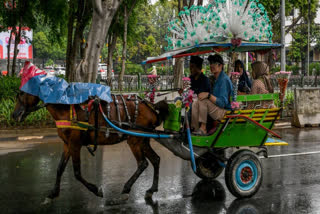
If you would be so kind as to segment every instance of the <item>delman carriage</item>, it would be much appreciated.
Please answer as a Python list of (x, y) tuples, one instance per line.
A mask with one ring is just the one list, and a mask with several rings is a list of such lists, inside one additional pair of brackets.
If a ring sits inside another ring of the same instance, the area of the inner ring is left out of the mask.
[[(268, 157), (267, 146), (288, 145), (281, 140), (279, 135), (272, 130), (281, 113), (281, 108), (263, 108), (245, 109), (237, 108), (227, 111), (223, 119), (210, 128), (214, 131), (204, 136), (193, 135), (190, 131), (187, 111), (190, 104), (190, 92), (188, 87), (171, 101), (165, 99), (154, 104), (149, 100), (143, 99), (135, 95), (111, 94), (109, 87), (96, 84), (82, 83), (68, 83), (62, 79), (50, 76), (30, 64), (26, 64), (22, 74), (22, 82), (13, 116), (18, 121), (22, 121), (29, 113), (45, 106), (56, 122), (58, 133), (64, 142), (64, 149), (58, 168), (55, 186), (47, 199), (53, 199), (59, 195), (61, 177), (68, 161), (71, 156), (75, 177), (96, 195), (102, 197), (103, 193), (102, 189), (88, 182), (82, 177), (80, 167), (80, 151), (82, 146), (86, 146), (93, 156), (98, 145), (109, 145), (121, 142), (126, 139), (137, 161), (138, 168), (125, 185), (122, 192), (122, 199), (127, 199), (132, 186), (148, 165), (147, 158), (154, 167), (154, 176), (151, 188), (147, 190), (146, 197), (152, 197), (153, 193), (158, 191), (158, 185), (160, 158), (150, 146), (150, 137), (154, 139), (180, 158), (191, 161), (192, 168), (196, 175), (203, 179), (213, 179), (217, 177), (225, 170), (225, 179), (226, 185), (231, 193), (238, 198), (251, 197), (259, 190), (262, 182), (263, 172), (259, 156)], [(194, 6), (182, 12), (179, 19), (170, 22), (170, 30), (176, 35), (168, 39), (168, 51), (160, 56), (147, 59), (144, 64), (175, 58), (218, 52), (219, 53), (257, 51), (267, 51), (281, 47), (280, 45), (270, 43), (272, 35), (271, 26), (263, 6), (256, 1), (233, 1), (218, 1), (214, 4), (207, 7), (198, 7)], [(241, 102), (245, 107), (248, 102), (256, 101), (275, 100), (279, 98), (279, 94), (269, 94), (239, 95), (233, 98), (235, 102)], [(150, 92), (155, 94), (155, 88)], [(164, 129), (157, 129), (160, 125)]]

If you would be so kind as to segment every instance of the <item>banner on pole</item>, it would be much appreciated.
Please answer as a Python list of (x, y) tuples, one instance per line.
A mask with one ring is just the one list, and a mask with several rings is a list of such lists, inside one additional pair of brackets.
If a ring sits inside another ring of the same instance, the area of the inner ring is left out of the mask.
[[(31, 42), (32, 40), (32, 31), (30, 28), (26, 27), (22, 27), (21, 32), (21, 40), (18, 46), (18, 50), (19, 50), (18, 54), (17, 59), (32, 59), (33, 57), (33, 50)], [(8, 47), (10, 36), (11, 30), (13, 29), (9, 28), (8, 31), (0, 32), (0, 59), (7, 59), (8, 57)], [(13, 59), (14, 51), (15, 35), (12, 35), (10, 50), (10, 59)], [(18, 27), (17, 27), (16, 28), (17, 33), (19, 29)]]

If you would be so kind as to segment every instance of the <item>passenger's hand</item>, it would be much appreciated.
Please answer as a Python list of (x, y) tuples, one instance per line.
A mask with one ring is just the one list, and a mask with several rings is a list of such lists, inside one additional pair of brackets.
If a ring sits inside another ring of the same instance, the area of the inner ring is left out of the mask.
[(198, 94), (198, 98), (199, 100), (203, 100), (208, 98), (208, 94), (210, 93), (207, 92), (202, 92)]

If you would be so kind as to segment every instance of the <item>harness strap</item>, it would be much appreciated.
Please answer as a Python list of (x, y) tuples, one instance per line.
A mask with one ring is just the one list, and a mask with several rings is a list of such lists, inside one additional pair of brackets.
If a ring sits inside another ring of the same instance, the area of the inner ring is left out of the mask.
[(117, 113), (118, 120), (121, 128), (122, 125), (121, 124), (120, 110), (119, 107), (119, 102), (117, 98), (117, 95), (112, 95), (114, 96), (114, 100)]
[(138, 113), (139, 101), (137, 96), (135, 93), (135, 113), (134, 120), (134, 124), (136, 124), (137, 116), (138, 118)]
[(109, 119), (110, 117), (110, 105), (108, 101), (107, 106), (107, 115)]
[(128, 110), (125, 99), (124, 98), (121, 94), (120, 97), (121, 97), (125, 110), (126, 114), (128, 118), (128, 122), (131, 123), (131, 118), (129, 113)]
[(30, 113), (38, 110), (46, 106), (48, 104), (44, 103), (33, 107), (27, 110), (29, 111), (26, 112)]
[(73, 116), (73, 120), (75, 120), (76, 122), (77, 118), (77, 114), (75, 109), (75, 105), (74, 104), (70, 105), (72, 106), (73, 115), (71, 116)]

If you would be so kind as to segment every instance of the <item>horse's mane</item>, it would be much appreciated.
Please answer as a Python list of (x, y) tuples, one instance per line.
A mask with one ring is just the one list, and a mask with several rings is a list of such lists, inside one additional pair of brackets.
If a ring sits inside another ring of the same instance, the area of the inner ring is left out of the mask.
[(150, 109), (152, 109), (157, 116), (158, 117), (157, 124), (155, 125), (159, 126), (167, 117), (169, 113), (169, 106), (166, 100), (162, 100), (154, 104), (144, 99), (143, 102), (145, 102)]

